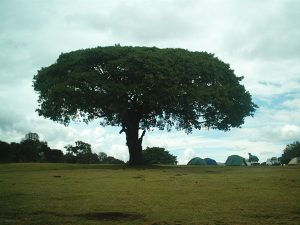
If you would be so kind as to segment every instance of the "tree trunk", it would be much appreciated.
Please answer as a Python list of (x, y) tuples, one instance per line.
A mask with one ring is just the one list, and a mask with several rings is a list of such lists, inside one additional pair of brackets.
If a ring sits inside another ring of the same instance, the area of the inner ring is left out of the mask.
[(132, 114), (127, 117), (127, 118), (124, 124), (123, 123), (124, 130), (126, 134), (126, 143), (128, 147), (129, 151), (129, 165), (143, 165), (144, 163), (143, 157), (142, 154), (142, 140), (145, 133), (145, 130), (143, 133), (141, 137), (139, 137), (139, 120), (136, 115)]

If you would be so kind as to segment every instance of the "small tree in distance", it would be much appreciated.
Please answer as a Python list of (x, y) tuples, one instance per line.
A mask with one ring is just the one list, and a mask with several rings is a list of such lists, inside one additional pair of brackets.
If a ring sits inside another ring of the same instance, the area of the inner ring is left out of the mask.
[(39, 141), (39, 135), (36, 133), (30, 132), (25, 135), (25, 139), (23, 140), (25, 140)]
[(44, 161), (44, 158), (45, 152), (49, 151), (50, 149), (47, 142), (39, 140), (39, 134), (30, 132), (25, 135), (25, 138), (22, 139), (19, 145), (19, 148), (17, 152), (18, 161), (23, 162), (40, 162)]
[(179, 130), (184, 130), (188, 133), (194, 129), (209, 128), (222, 130), (226, 131), (233, 127), (240, 127), (244, 122), (245, 116), (253, 116), (256, 106), (252, 101), (251, 96), (240, 83), (243, 78), (236, 76), (230, 66), (207, 52), (193, 52), (182, 49), (165, 49), (142, 47), (124, 47), (117, 45), (110, 47), (100, 47), (74, 51), (69, 53), (61, 54), (55, 63), (38, 71), (33, 80), (34, 89), (38, 95), (39, 108), (37, 110), (39, 115), (67, 125), (73, 120), (82, 120), (86, 122), (101, 118), (101, 125), (121, 126), (120, 133), (124, 132), (126, 136), (126, 142), (129, 152), (129, 164), (134, 165), (143, 164), (142, 149), (142, 142), (147, 130), (154, 127), (170, 130), (174, 127)]
[(105, 161), (107, 158), (108, 157), (106, 153), (104, 152), (99, 152), (98, 156), (100, 163), (106, 162)]
[(93, 153), (92, 154), (91, 145), (82, 141), (76, 141), (75, 144), (75, 146), (69, 145), (65, 146), (66, 152), (67, 150), (66, 158), (67, 162), (74, 163), (95, 163), (99, 162), (97, 154)]

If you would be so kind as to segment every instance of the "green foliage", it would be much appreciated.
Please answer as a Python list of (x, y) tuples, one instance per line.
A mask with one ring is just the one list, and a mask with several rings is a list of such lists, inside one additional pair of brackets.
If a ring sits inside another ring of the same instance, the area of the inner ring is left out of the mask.
[(26, 134), (24, 139), (19, 143), (13, 143), (9, 144), (5, 142), (0, 141), (0, 162), (40, 162), (45, 160), (44, 158), (45, 152), (49, 151), (50, 149), (47, 144), (47, 143), (39, 140), (39, 138), (38, 134), (34, 133), (29, 133), (27, 134)]
[(141, 128), (157, 127), (161, 129), (171, 129), (172, 125), (179, 129), (184, 129), (189, 132), (193, 128), (209, 127), (224, 130), (240, 126), (244, 121), (245, 116), (253, 115), (256, 106), (251, 100), (251, 96), (240, 83), (243, 78), (236, 77), (232, 69), (213, 55), (205, 52), (192, 52), (181, 49), (164, 49), (141, 47), (127, 47), (116, 46), (112, 47), (103, 47), (74, 51), (69, 53), (61, 54), (56, 63), (50, 66), (41, 69), (34, 78), (34, 89), (39, 95), (40, 106), (38, 110), (39, 115), (67, 124), (72, 120), (82, 118), (87, 121), (103, 117), (103, 125), (122, 125), (127, 112), (133, 110), (138, 114)]
[(50, 150), (46, 142), (42, 142), (30, 139), (26, 139), (22, 141), (21, 141), (20, 145), (19, 158), (20, 162), (38, 162), (42, 160), (43, 160), (43, 156), (45, 151)]
[(107, 154), (103, 152), (99, 152), (99, 156), (95, 153), (92, 152), (90, 144), (80, 141), (75, 141), (75, 146), (69, 145), (65, 146), (67, 153), (64, 155), (62, 151), (57, 149), (52, 149), (48, 146), (47, 142), (39, 141), (38, 135), (35, 133), (28, 133), (23, 140), (19, 143), (14, 143), (14, 142), (10, 144), (2, 141), (0, 141), (0, 163), (25, 162), (41, 162), (58, 163), (62, 162), (73, 163), (80, 163), (91, 164), (95, 163), (112, 164), (124, 164), (124, 162), (111, 156), (107, 156)]
[(10, 149), (11, 161), (9, 162), (20, 162), (20, 157), (21, 145), (19, 143), (13, 142), (10, 145)]
[(104, 164), (124, 164), (124, 161), (117, 159), (112, 156), (109, 156), (105, 158), (102, 162)]
[(25, 140), (39, 141), (39, 135), (36, 133), (30, 132), (25, 135), (25, 139), (23, 140)]
[(171, 154), (163, 148), (157, 147), (147, 147), (146, 149), (142, 151), (143, 157), (146, 163), (149, 164), (177, 164), (177, 157)]
[[(152, 127), (169, 130), (173, 127), (179, 130), (184, 130), (189, 133), (194, 129), (208, 128), (225, 130), (242, 125), (246, 116), (253, 116), (254, 112), (257, 107), (252, 101), (251, 96), (240, 82), (244, 78), (236, 76), (230, 66), (207, 52), (192, 52), (182, 49), (165, 49), (142, 47), (123, 47), (117, 45), (112, 47), (100, 47), (75, 51), (68, 53), (61, 54), (55, 63), (38, 71), (33, 80), (33, 86), (39, 97), (39, 107), (37, 111), (39, 115), (61, 123), (67, 124), (72, 120), (82, 120), (87, 122), (101, 117), (101, 125), (121, 126), (126, 135), (126, 139), (129, 150), (131, 164), (139, 164), (142, 160), (142, 141), (146, 131)], [(144, 130), (142, 136), (138, 137), (139, 129)]]
[(103, 164), (124, 164), (124, 161), (117, 159), (112, 156), (108, 156), (105, 152), (99, 152), (98, 157), (100, 163)]
[(45, 162), (56, 163), (63, 162), (64, 156), (62, 151), (60, 150), (54, 149), (50, 149), (44, 152), (44, 160)]
[(300, 157), (300, 142), (298, 141), (294, 142), (292, 144), (288, 144), (284, 150), (283, 149), (283, 153), (281, 157), (281, 163), (284, 164), (288, 164), (291, 159), (295, 157)]
[(65, 148), (67, 152), (72, 154), (76, 156), (83, 154), (88, 154), (92, 153), (91, 149), (91, 145), (82, 141), (76, 141), (75, 144), (75, 146), (69, 145), (65, 146)]
[(72, 163), (95, 163), (99, 162), (97, 154), (93, 153), (92, 154), (91, 145), (82, 141), (76, 141), (75, 144), (75, 146), (69, 145), (65, 146), (65, 148), (67, 152), (66, 157), (66, 161)]
[(69, 152), (67, 152), (64, 156), (64, 161), (68, 163), (77, 163), (77, 161), (76, 156)]
[(105, 152), (99, 152), (98, 157), (98, 158), (100, 162), (101, 163), (105, 161), (108, 156), (107, 155)]
[(1, 141), (0, 142), (0, 162), (4, 163), (6, 162), (10, 162), (11, 160), (11, 155), (10, 150), (11, 152), (10, 145), (8, 143)]

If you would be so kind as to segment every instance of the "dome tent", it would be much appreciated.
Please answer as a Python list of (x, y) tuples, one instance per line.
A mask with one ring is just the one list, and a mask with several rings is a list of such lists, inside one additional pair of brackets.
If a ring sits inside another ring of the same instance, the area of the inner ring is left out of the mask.
[(204, 161), (205, 161), (207, 165), (218, 165), (217, 162), (213, 159), (209, 158), (205, 158)]
[(296, 157), (292, 158), (288, 164), (289, 165), (300, 165), (300, 157)]
[(232, 155), (228, 157), (225, 163), (226, 166), (246, 166), (247, 164), (245, 158), (242, 157), (238, 155)]
[(197, 157), (196, 157), (192, 159), (186, 164), (189, 165), (207, 165), (204, 159)]

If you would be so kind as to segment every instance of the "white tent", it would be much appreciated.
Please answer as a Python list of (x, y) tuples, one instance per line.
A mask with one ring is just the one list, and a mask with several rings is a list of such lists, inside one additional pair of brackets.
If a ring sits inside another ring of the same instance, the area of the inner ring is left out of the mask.
[(298, 165), (296, 164), (300, 165), (300, 157), (294, 157), (296, 158), (292, 158), (288, 164), (291, 165)]

